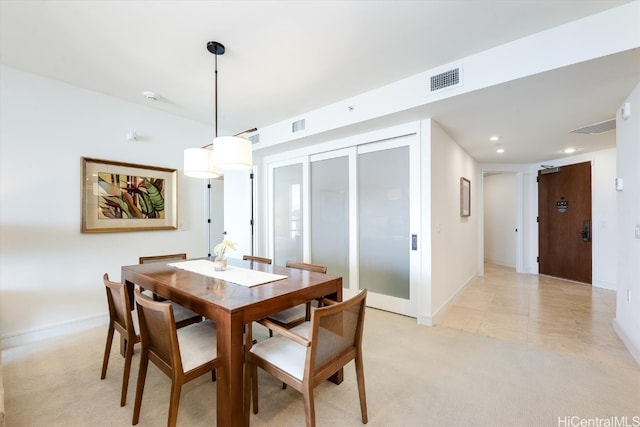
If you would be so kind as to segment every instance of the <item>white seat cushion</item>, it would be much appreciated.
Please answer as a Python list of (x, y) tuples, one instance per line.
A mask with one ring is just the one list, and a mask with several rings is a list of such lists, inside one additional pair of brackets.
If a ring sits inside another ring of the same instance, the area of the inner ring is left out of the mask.
[(272, 315), (268, 316), (269, 319), (276, 321), (282, 324), (286, 324), (305, 318), (306, 314), (306, 305), (302, 304), (279, 312)]
[[(272, 337), (253, 345), (250, 351), (261, 358), (291, 375), (301, 381), (303, 377), (307, 347), (301, 345), (292, 340), (279, 335)], [(291, 330), (294, 331), (299, 328), (302, 333), (306, 324), (306, 332), (308, 336), (308, 322)], [(302, 335), (299, 331), (295, 333)]]
[(137, 309), (135, 309), (131, 311), (132, 321), (135, 335), (138, 336), (140, 335), (139, 318), (138, 316)]
[(171, 301), (173, 307), (174, 317), (175, 322), (178, 323), (184, 320), (194, 317), (198, 316), (202, 317), (201, 315)]
[(217, 356), (217, 347), (216, 326), (214, 322), (207, 320), (187, 326), (177, 330), (178, 340), (182, 362), (184, 372), (186, 372), (216, 358)]
[(310, 334), (310, 326), (311, 322), (309, 321), (305, 321), (305, 322), (289, 330), (307, 339), (309, 338)]

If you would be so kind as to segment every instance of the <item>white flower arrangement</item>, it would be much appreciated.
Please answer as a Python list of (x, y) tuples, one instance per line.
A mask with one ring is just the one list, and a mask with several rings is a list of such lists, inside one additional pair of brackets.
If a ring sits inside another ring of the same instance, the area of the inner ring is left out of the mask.
[(235, 243), (225, 239), (214, 247), (213, 251), (217, 259), (222, 259), (226, 253), (227, 249), (236, 250), (236, 245)]

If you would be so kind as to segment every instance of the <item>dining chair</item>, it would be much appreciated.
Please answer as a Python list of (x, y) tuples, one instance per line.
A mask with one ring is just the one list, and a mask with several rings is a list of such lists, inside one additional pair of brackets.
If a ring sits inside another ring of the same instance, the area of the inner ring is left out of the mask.
[[(125, 285), (121, 283), (111, 281), (107, 273), (104, 273), (103, 280), (106, 290), (109, 315), (109, 323), (101, 374), (101, 379), (105, 379), (107, 371), (110, 353), (115, 332), (118, 332), (121, 338), (121, 352), (125, 359), (122, 386), (120, 406), (124, 406), (126, 403), (127, 392), (132, 358), (135, 344), (140, 343), (140, 338), (138, 320), (135, 310), (132, 311), (130, 300)], [(176, 327), (180, 328), (189, 324), (188, 321), (195, 313), (179, 305), (172, 303)]]
[(140, 341), (138, 322), (137, 316), (132, 316), (131, 308), (125, 285), (121, 283), (110, 281), (107, 273), (104, 273), (103, 280), (106, 290), (109, 313), (109, 323), (101, 374), (101, 379), (105, 379), (107, 371), (109, 358), (114, 334), (117, 331), (121, 337), (125, 360), (122, 383), (120, 406), (124, 406), (126, 402), (127, 391), (134, 345)]
[[(257, 367), (259, 367), (279, 380), (286, 383), (303, 394), (307, 427), (315, 426), (314, 388), (326, 380), (352, 360), (354, 359), (361, 413), (363, 425), (368, 422), (367, 414), (362, 349), (362, 341), (367, 290), (365, 289), (353, 298), (340, 302), (323, 299), (323, 307), (312, 308), (310, 320), (291, 329), (284, 328), (274, 323), (269, 324), (279, 334), (251, 346), (247, 346), (246, 357), (248, 377), (250, 384), (254, 414), (258, 413)], [(248, 414), (248, 398), (244, 409)]]
[[(143, 264), (157, 262), (167, 262), (178, 261), (187, 259), (187, 253), (177, 253), (175, 254), (171, 254), (139, 257), (139, 264)], [(178, 327), (182, 327), (194, 323), (202, 321), (202, 316), (183, 307), (176, 313), (178, 321)], [(161, 297), (154, 293), (152, 293), (154, 301), (165, 301), (166, 299)], [(140, 288), (142, 293), (144, 293), (144, 289)]]
[(176, 426), (182, 385), (206, 373), (211, 372), (212, 380), (215, 380), (215, 370), (218, 365), (217, 355), (216, 330), (215, 323), (207, 320), (177, 329), (175, 323), (173, 305), (167, 302), (155, 301), (135, 290), (135, 299), (140, 326), (141, 348), (140, 365), (138, 377), (132, 424), (137, 425), (139, 418), (148, 365), (150, 361), (172, 380), (167, 426)]
[(268, 264), (272, 264), (272, 260), (271, 259), (257, 256), (247, 255), (243, 255), (243, 260), (246, 260), (258, 262)]
[[(266, 320), (273, 322), (285, 328), (289, 329), (301, 324), (306, 320), (309, 320), (309, 316), (311, 305), (311, 301), (285, 310), (278, 312), (267, 317)], [(286, 267), (322, 273), (326, 274), (327, 270), (326, 266), (289, 260), (286, 263)], [(273, 337), (273, 332), (270, 328), (269, 335)], [(263, 323), (260, 320), (259, 323)]]

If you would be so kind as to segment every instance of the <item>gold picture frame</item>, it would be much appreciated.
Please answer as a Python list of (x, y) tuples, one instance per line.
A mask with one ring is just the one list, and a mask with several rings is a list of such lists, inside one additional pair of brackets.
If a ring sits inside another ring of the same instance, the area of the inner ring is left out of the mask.
[(172, 169), (115, 161), (82, 157), (82, 225), (81, 232), (86, 233), (121, 232), (153, 230), (177, 230), (177, 169)]
[(460, 179), (460, 217), (468, 217), (471, 215), (470, 208), (470, 198), (471, 194), (470, 185), (470, 181), (462, 176)]

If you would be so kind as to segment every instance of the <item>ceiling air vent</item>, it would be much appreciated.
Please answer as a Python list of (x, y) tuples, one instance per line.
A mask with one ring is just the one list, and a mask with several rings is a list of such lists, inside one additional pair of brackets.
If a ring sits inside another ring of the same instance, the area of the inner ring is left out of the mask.
[(250, 136), (246, 139), (248, 139), (250, 140), (252, 144), (256, 144), (260, 142), (260, 136), (259, 134), (255, 134)]
[(305, 129), (305, 119), (301, 119), (292, 123), (292, 132), (295, 133), (301, 131)]
[(433, 92), (452, 87), (460, 85), (460, 68), (458, 67), (453, 69), (430, 77), (430, 92)]
[(572, 130), (571, 133), (589, 134), (593, 135), (597, 135), (612, 131), (616, 129), (616, 119), (615, 118), (607, 120), (601, 122), (589, 125), (576, 129)]

